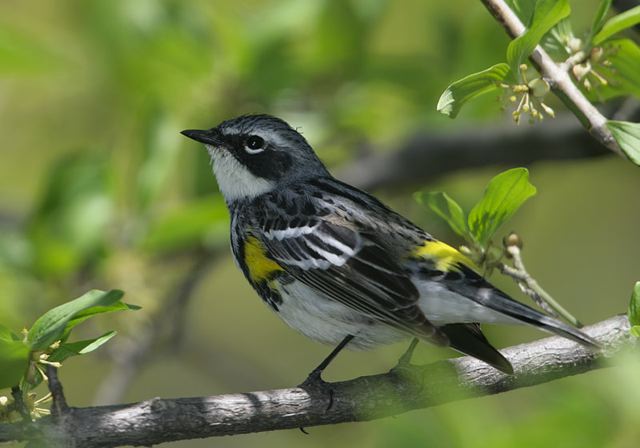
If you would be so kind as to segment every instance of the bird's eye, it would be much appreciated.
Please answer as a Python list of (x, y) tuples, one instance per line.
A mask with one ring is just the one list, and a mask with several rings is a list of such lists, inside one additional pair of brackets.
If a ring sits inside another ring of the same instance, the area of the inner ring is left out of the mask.
[(252, 154), (256, 154), (264, 151), (265, 141), (261, 136), (253, 135), (248, 137), (245, 143), (245, 149), (247, 153)]

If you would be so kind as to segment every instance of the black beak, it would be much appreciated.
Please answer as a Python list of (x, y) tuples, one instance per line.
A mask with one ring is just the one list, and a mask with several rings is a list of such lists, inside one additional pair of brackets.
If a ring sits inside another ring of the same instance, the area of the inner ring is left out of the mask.
[(218, 146), (224, 144), (222, 137), (220, 133), (216, 128), (213, 128), (209, 130), (185, 130), (181, 131), (181, 134), (185, 135), (185, 136), (201, 143)]

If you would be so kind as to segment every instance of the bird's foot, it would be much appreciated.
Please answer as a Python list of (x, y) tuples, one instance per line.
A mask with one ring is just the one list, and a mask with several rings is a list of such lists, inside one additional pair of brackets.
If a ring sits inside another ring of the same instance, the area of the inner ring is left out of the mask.
[(419, 341), (417, 338), (414, 338), (407, 349), (399, 359), (395, 366), (390, 369), (390, 373), (403, 380), (404, 381), (408, 381), (417, 385), (420, 390), (423, 384), (424, 378), (418, 365), (412, 364), (411, 361), (414, 351)]
[[(298, 387), (300, 388), (319, 393), (328, 397), (328, 403), (325, 412), (330, 410), (333, 406), (334, 402), (334, 391), (330, 383), (327, 382), (322, 379), (322, 369), (314, 369), (307, 377)], [(301, 428), (302, 431), (305, 428)]]
[(416, 347), (419, 341), (417, 338), (414, 338), (407, 349), (403, 354), (398, 360), (396, 364), (391, 370), (391, 372), (396, 372), (409, 371), (413, 369), (413, 364), (411, 364), (411, 360)]

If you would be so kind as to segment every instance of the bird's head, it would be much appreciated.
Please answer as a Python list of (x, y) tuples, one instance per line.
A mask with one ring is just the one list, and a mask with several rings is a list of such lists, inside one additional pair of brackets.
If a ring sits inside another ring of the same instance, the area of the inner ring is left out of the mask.
[(267, 115), (247, 115), (228, 120), (208, 130), (184, 130), (182, 134), (205, 145), (211, 157), (214, 171), (220, 189), (228, 202), (255, 197), (281, 187), (288, 183), (303, 179), (327, 176), (328, 172), (311, 147), (302, 135), (281, 119)]

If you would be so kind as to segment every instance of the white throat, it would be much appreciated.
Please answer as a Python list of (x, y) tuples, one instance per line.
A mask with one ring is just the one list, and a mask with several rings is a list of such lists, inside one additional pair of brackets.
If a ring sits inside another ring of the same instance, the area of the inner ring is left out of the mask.
[(213, 171), (215, 175), (220, 190), (228, 203), (240, 199), (249, 199), (271, 191), (275, 188), (275, 184), (265, 179), (257, 177), (241, 164), (230, 154), (225, 149), (217, 149), (210, 145), (206, 145), (212, 160)]

